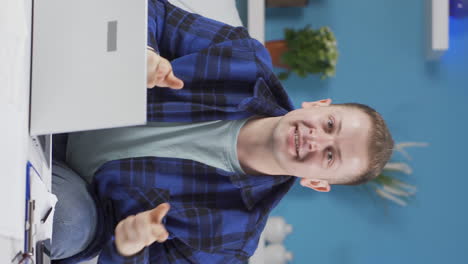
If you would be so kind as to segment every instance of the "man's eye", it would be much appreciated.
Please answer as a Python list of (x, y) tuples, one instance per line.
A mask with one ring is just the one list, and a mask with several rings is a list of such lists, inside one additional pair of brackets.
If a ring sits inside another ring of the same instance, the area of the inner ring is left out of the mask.
[(330, 149), (327, 153), (327, 158), (328, 162), (331, 162), (333, 159), (333, 154), (331, 150)]
[(328, 129), (331, 131), (333, 129), (334, 123), (333, 119), (329, 118), (329, 119), (327, 123)]

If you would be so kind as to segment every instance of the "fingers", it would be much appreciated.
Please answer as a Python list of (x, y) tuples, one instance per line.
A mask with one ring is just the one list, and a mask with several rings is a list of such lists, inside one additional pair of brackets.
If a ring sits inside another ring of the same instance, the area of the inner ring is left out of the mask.
[(152, 229), (151, 231), (151, 226), (150, 219), (147, 218), (142, 215), (138, 215), (135, 217), (135, 221), (133, 221), (132, 226), (134, 235), (138, 237), (136, 238), (142, 243), (147, 246), (153, 243), (154, 239), (150, 236)]
[(115, 230), (115, 241), (116, 247), (119, 253), (124, 256), (130, 256), (140, 251), (146, 245), (144, 240), (140, 235), (144, 232), (137, 229), (140, 228), (136, 228), (138, 219), (137, 217), (132, 215), (121, 221), (120, 221)]
[(130, 241), (134, 241), (138, 239), (137, 233), (135, 232), (134, 231), (134, 226), (135, 218), (136, 218), (133, 214), (125, 219), (125, 221), (122, 221), (122, 227), (121, 225), (122, 234), (124, 239)]
[(154, 241), (152, 242), (156, 241), (160, 243), (161, 243), (165, 242), (168, 238), (169, 234), (165, 228), (164, 225), (160, 224), (156, 224), (158, 225), (152, 225), (152, 229), (151, 231)]
[(139, 244), (143, 247), (144, 246), (148, 246), (152, 244), (156, 241), (160, 242), (164, 242), (168, 237), (168, 233), (163, 224), (159, 223), (158, 224), (151, 222), (151, 218), (146, 213), (142, 213), (135, 216), (128, 217), (124, 224), (125, 232), (127, 239), (130, 243)]
[(157, 224), (161, 224), (163, 219), (166, 215), (170, 209), (170, 207), (169, 203), (162, 203), (150, 211), (150, 214), (152, 223)]
[(159, 56), (160, 59), (156, 62), (159, 64), (153, 66), (153, 65), (148, 64), (147, 87), (152, 88), (155, 86), (162, 87), (166, 87), (174, 89), (181, 89), (184, 85), (183, 81), (176, 77), (173, 72), (172, 67), (169, 61), (164, 58)]
[(165, 80), (168, 87), (172, 88), (173, 89), (179, 89), (183, 88), (184, 84), (183, 81), (178, 78), (174, 76), (172, 69), (168, 75), (167, 75)]
[(166, 229), (162, 223), (163, 219), (167, 214), (170, 209), (170, 205), (167, 203), (162, 203), (155, 208), (150, 211), (151, 222), (152, 222), (151, 226), (151, 230), (154, 241), (161, 243), (167, 240), (169, 235), (169, 234)]
[(156, 76), (156, 86), (163, 87), (168, 87), (174, 89), (179, 89), (183, 88), (183, 81), (176, 77), (175, 76), (173, 72), (172, 67), (169, 61), (163, 58), (157, 69)]
[(147, 87), (150, 88), (154, 87), (156, 82), (155, 75), (156, 70), (161, 61), (161, 56), (154, 52), (149, 50), (147, 50)]
[(163, 219), (167, 214), (170, 209), (170, 205), (167, 203), (162, 203), (155, 208), (151, 210), (143, 212), (141, 216), (147, 220), (147, 227), (149, 228), (144, 230), (147, 245), (151, 245), (152, 243), (157, 242), (161, 243), (167, 240), (169, 234), (165, 227), (162, 223)]
[(115, 230), (116, 244), (119, 253), (125, 256), (129, 256), (135, 254), (145, 247), (150, 245), (157, 241), (157, 242), (161, 243), (167, 240), (169, 235), (168, 232), (162, 223), (164, 217), (170, 209), (170, 205), (168, 203), (164, 203), (151, 210), (145, 211), (135, 215), (131, 215), (119, 222)]

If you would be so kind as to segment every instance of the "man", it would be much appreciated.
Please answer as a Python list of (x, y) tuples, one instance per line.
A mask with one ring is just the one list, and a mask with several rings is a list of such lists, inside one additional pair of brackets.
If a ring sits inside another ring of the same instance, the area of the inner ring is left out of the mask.
[(329, 192), (332, 184), (359, 184), (375, 177), (390, 158), (393, 142), (382, 118), (373, 109), (359, 104), (331, 105), (331, 99), (303, 103), (301, 109), (294, 110), (289, 98), (271, 69), (271, 63), (268, 54), (262, 45), (249, 37), (244, 28), (235, 28), (184, 11), (165, 1), (151, 0), (149, 4), (148, 87), (159, 86), (148, 90), (148, 124), (144, 126), (108, 129), (70, 134), (67, 149), (67, 164), (92, 184), (92, 191), (88, 193), (86, 184), (64, 165), (56, 164), (52, 190), (59, 198), (54, 219), (52, 254), (57, 263), (72, 263), (92, 257), (100, 252), (99, 262), (104, 263), (245, 263), (255, 250), (269, 213), (299, 177), (301, 185), (322, 192)]

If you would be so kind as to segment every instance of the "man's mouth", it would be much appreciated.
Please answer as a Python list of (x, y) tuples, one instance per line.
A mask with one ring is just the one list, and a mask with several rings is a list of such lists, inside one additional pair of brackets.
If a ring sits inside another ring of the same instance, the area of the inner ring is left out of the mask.
[(299, 159), (299, 135), (298, 128), (296, 125), (296, 128), (294, 132), (294, 138), (296, 153), (296, 155)]

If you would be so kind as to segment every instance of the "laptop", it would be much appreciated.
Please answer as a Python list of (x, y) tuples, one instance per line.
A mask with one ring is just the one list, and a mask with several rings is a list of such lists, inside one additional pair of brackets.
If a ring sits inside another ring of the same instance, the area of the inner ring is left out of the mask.
[(34, 136), (127, 126), (142, 125), (146, 123), (146, 82), (147, 8), (147, 0), (42, 0), (33, 2), (30, 122), (30, 135)]

